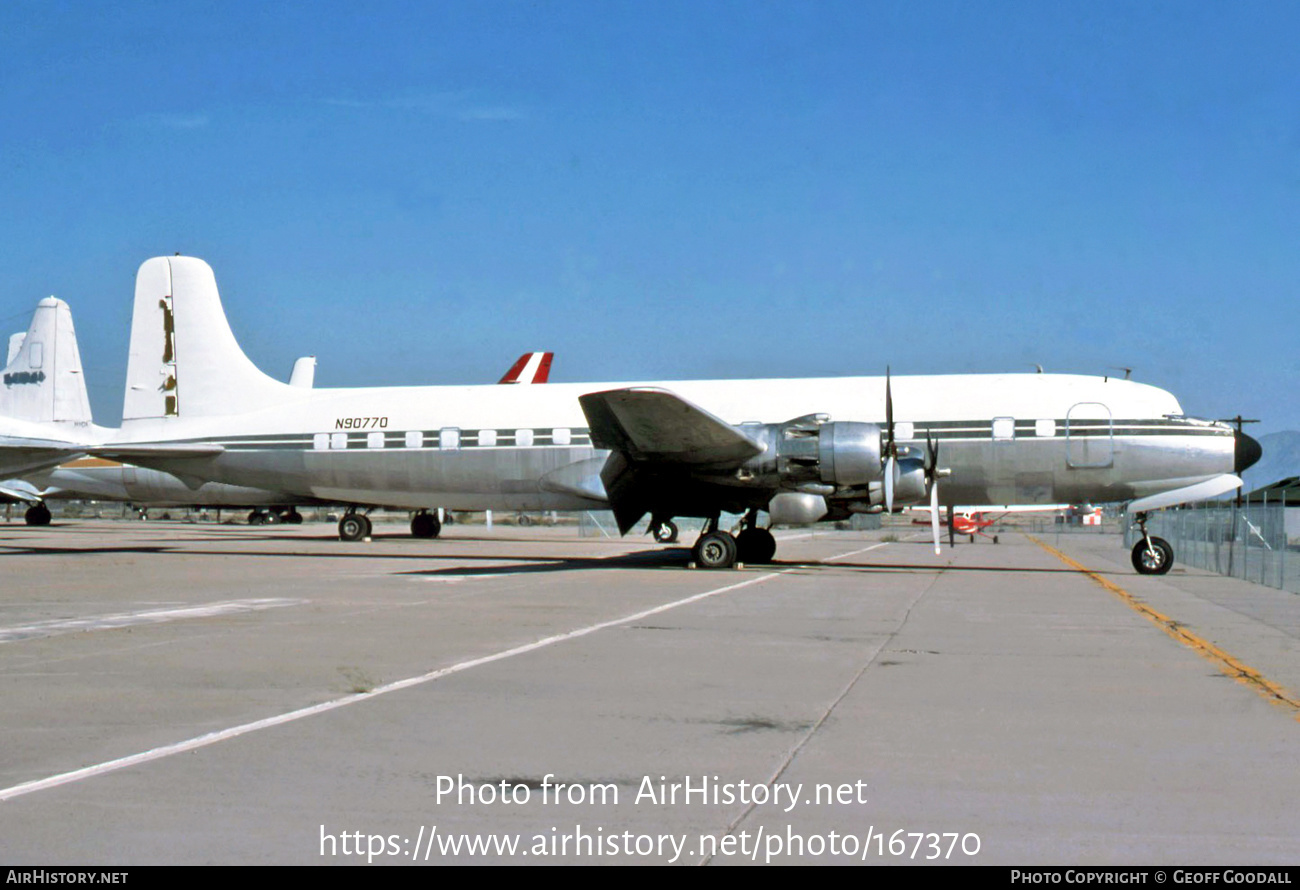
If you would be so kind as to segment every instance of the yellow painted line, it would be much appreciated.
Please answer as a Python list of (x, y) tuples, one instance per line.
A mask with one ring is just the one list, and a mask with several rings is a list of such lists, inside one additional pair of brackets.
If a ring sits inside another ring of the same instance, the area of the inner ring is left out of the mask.
[(1270, 702), (1296, 712), (1296, 719), (1300, 722), (1300, 698), (1218, 647), (1188, 630), (1177, 621), (1157, 611), (1115, 583), (1079, 563), (1063, 553), (1031, 535), (1025, 536), (1072, 568), (1086, 575), (1161, 628), (1171, 637), (1213, 663), (1226, 675), (1250, 687)]

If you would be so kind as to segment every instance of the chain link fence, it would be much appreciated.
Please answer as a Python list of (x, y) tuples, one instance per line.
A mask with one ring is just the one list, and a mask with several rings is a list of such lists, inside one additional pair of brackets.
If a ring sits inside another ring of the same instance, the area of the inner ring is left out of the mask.
[[(1167, 539), (1174, 549), (1176, 560), (1182, 564), (1300, 594), (1300, 546), (1292, 544), (1287, 532), (1287, 513), (1292, 512), (1293, 538), (1300, 508), (1287, 508), (1283, 504), (1247, 503), (1239, 507), (1232, 503), (1210, 502), (1204, 504), (1152, 513), (1147, 522), (1148, 533)], [(1135, 526), (1126, 530), (1125, 545), (1130, 548), (1140, 536)]]

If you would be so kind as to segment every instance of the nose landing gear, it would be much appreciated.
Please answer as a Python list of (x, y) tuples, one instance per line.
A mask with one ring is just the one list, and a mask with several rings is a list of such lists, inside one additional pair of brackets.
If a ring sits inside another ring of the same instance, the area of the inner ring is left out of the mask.
[(1134, 516), (1143, 537), (1132, 547), (1131, 560), (1135, 569), (1139, 574), (1150, 575), (1162, 575), (1168, 573), (1172, 567), (1174, 559), (1174, 550), (1163, 538), (1149, 535), (1146, 529), (1147, 513), (1141, 512)]

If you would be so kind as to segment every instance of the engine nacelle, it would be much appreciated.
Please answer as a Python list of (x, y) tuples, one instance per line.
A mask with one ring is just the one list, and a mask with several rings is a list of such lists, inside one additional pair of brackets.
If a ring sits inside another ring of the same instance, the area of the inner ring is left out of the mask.
[(746, 462), (737, 474), (739, 479), (815, 495), (828, 495), (842, 489), (863, 487), (882, 478), (881, 430), (878, 424), (846, 421), (831, 422), (827, 415), (815, 413), (780, 424), (747, 425), (742, 428), (748, 436), (765, 445), (765, 451)]

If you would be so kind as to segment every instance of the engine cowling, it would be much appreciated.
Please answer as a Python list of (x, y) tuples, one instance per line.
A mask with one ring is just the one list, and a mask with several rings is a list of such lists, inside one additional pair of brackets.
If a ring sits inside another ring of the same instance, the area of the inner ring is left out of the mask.
[(878, 424), (847, 421), (831, 422), (826, 414), (805, 415), (781, 424), (746, 425), (742, 427), (747, 435), (766, 446), (764, 452), (746, 462), (737, 474), (740, 479), (787, 490), (819, 495), (829, 495), (843, 489), (864, 487), (882, 479), (881, 430)]

